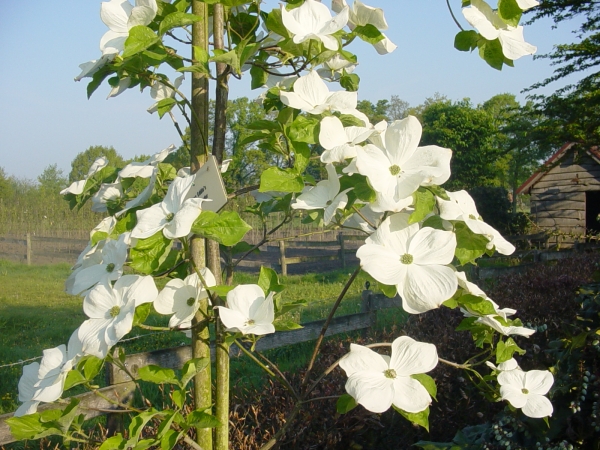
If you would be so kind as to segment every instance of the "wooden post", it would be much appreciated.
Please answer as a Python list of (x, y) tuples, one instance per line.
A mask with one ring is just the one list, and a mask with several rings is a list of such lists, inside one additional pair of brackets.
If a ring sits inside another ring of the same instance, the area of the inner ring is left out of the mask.
[(30, 233), (26, 233), (26, 257), (27, 265), (31, 265), (32, 251), (31, 241), (31, 237)]
[(285, 241), (281, 240), (279, 242), (280, 256), (280, 260), (281, 272), (283, 276), (287, 276), (287, 267), (285, 255)]
[(341, 231), (338, 235), (338, 239), (340, 247), (340, 257), (343, 270), (346, 266), (345, 253), (344, 239), (344, 235)]
[(363, 330), (363, 337), (365, 337), (372, 328), (375, 328), (377, 321), (377, 312), (372, 308), (372, 304), (373, 292), (370, 290), (364, 290), (361, 295), (361, 313), (369, 313), (369, 328)]
[[(111, 437), (124, 430), (124, 424), (123, 422), (124, 414), (120, 413), (108, 413), (106, 421), (107, 437)], [(115, 375), (119, 369), (114, 364), (106, 362), (105, 371), (105, 379), (107, 386), (111, 386), (115, 384)], [(133, 389), (128, 396), (120, 399), (120, 402), (124, 404), (129, 404), (133, 399)], [(112, 352), (113, 358), (118, 358), (119, 348), (115, 347)]]

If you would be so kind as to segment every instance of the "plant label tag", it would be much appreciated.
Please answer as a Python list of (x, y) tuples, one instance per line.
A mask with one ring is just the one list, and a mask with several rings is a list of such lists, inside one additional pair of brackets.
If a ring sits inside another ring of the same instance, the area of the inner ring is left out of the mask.
[(207, 162), (194, 174), (195, 178), (193, 183), (185, 199), (194, 198), (210, 199), (212, 201), (202, 202), (202, 209), (217, 212), (227, 203), (227, 195), (219, 168), (214, 155), (209, 155)]

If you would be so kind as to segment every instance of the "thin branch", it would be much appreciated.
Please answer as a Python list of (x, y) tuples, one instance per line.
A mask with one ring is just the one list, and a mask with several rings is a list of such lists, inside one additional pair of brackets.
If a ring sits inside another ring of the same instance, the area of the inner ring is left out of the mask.
[(446, 3), (449, 11), (455, 23), (461, 31), (464, 31), (463, 27), (460, 24), (454, 14), (450, 4), (449, 1), (450, 0), (446, 0)]
[(306, 372), (303, 379), (302, 384), (303, 385), (307, 382), (310, 374), (314, 365), (319, 349), (324, 338), (327, 330), (331, 322), (336, 311), (348, 290), (360, 272), (362, 267), (359, 266), (354, 272), (348, 280), (346, 284), (338, 297), (329, 314), (325, 322), (315, 345), (314, 350), (312, 355)]
[(376, 226), (368, 219), (363, 215), (357, 207), (353, 205), (352, 207), (355, 212), (370, 226), (374, 229), (377, 229), (377, 226)]

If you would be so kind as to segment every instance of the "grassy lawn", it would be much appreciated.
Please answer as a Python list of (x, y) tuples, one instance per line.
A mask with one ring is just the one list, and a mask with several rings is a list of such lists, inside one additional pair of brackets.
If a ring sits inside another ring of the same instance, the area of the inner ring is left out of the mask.
[[(0, 366), (41, 356), (44, 349), (67, 343), (71, 334), (86, 318), (82, 308), (82, 298), (64, 293), (64, 283), (70, 272), (69, 265), (28, 266), (0, 260)], [(325, 318), (351, 273), (353, 268), (324, 273), (282, 277), (280, 281), (286, 286), (283, 296), (284, 301), (307, 300), (307, 308), (290, 313), (292, 319), (298, 322), (307, 322)], [(182, 332), (149, 332), (135, 328), (126, 338), (145, 336), (122, 343), (127, 353), (133, 353), (186, 344), (190, 342)], [(17, 405), (17, 383), (22, 371), (22, 364), (0, 369), (0, 414), (14, 410)], [(282, 370), (293, 370), (303, 365), (308, 360), (314, 344), (309, 343), (273, 350), (267, 356), (279, 362)], [(336, 315), (344, 315), (360, 312), (360, 298), (367, 276), (360, 273), (349, 290)], [(237, 381), (244, 378), (257, 383), (264, 381), (264, 373), (241, 360), (232, 363), (232, 373)], [(380, 314), (382, 327), (402, 319), (398, 311), (390, 311)], [(258, 275), (238, 274), (235, 279), (235, 284), (245, 284), (256, 283)], [(149, 324), (165, 326), (169, 318), (154, 313), (149, 319)]]

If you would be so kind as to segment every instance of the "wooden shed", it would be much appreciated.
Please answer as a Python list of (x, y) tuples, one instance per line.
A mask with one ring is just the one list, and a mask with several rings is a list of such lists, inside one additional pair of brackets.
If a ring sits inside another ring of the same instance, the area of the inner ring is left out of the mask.
[(586, 232), (600, 233), (600, 223), (598, 219), (600, 212), (600, 150), (596, 147), (585, 149), (573, 143), (567, 143), (546, 161), (544, 165), (517, 189), (517, 194), (531, 194), (531, 218), (542, 230), (553, 231), (558, 230), (566, 235), (562, 241), (566, 243), (575, 241), (578, 237)]

